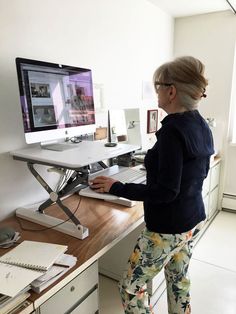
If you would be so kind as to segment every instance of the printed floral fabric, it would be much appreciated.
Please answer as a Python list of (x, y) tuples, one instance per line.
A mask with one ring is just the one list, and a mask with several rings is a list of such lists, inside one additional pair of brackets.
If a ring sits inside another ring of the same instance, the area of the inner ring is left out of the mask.
[(165, 275), (167, 288), (168, 310), (169, 314), (190, 314), (190, 281), (188, 277), (188, 269), (190, 260), (192, 253), (193, 241), (197, 236), (203, 224), (201, 223), (192, 230), (188, 232), (179, 234), (167, 234), (151, 232), (145, 228), (140, 235), (136, 245), (129, 259), (127, 270), (119, 284), (120, 291), (124, 308), (125, 314), (148, 314), (153, 313), (149, 303), (149, 297), (146, 288), (146, 283), (162, 270), (163, 266)]

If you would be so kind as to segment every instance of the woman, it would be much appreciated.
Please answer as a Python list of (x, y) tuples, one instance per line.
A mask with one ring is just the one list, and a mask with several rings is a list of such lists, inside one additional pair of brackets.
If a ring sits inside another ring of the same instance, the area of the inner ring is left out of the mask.
[(168, 314), (191, 314), (190, 301), (190, 283), (187, 273), (192, 251), (192, 241), (198, 233), (206, 217), (201, 193), (203, 181), (206, 177), (209, 169), (209, 160), (214, 151), (212, 135), (208, 125), (197, 110), (197, 104), (202, 97), (206, 97), (205, 92), (207, 81), (204, 77), (204, 66), (199, 60), (192, 57), (181, 57), (160, 66), (154, 73), (154, 85), (158, 98), (158, 106), (168, 114), (162, 121), (162, 128), (156, 133), (157, 141), (147, 153), (145, 160), (145, 165), (147, 172), (147, 184), (123, 184), (107, 177), (96, 177), (91, 183), (93, 188), (98, 192), (107, 192), (130, 199), (144, 202), (144, 214), (146, 227), (142, 232), (130, 257), (127, 270), (119, 285), (125, 313), (152, 313), (149, 303), (149, 299), (146, 290), (146, 282), (151, 279), (164, 267), (167, 286), (168, 306)]

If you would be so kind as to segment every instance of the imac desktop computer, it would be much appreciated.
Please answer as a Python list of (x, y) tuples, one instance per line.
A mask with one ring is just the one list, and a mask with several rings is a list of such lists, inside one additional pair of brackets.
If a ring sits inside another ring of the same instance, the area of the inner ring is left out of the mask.
[(63, 139), (86, 134), (94, 133), (96, 128), (95, 123), (95, 112), (93, 94), (92, 73), (90, 69), (80, 68), (78, 67), (20, 58), (16, 58), (16, 63), (22, 114), (26, 143), (30, 144), (35, 143), (40, 143), (42, 147), (54, 149), (49, 144)]

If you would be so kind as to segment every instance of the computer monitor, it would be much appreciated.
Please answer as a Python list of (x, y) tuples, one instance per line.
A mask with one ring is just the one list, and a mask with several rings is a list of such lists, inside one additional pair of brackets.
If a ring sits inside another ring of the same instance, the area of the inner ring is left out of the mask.
[(39, 143), (43, 144), (49, 142), (95, 132), (95, 114), (93, 94), (92, 75), (91, 70), (83, 68), (21, 58), (16, 58), (17, 73), (20, 93), (20, 98), (26, 144)]

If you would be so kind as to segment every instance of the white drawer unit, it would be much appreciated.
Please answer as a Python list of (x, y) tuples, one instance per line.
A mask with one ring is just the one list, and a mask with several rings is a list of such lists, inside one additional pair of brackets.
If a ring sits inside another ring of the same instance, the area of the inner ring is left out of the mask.
[(219, 208), (218, 207), (219, 184), (220, 176), (220, 159), (217, 159), (211, 166), (207, 177), (204, 181), (202, 191), (203, 200), (205, 207), (206, 215), (208, 220), (212, 218), (215, 213)]
[(145, 225), (144, 223), (143, 223), (130, 233), (123, 239), (112, 248), (99, 259), (99, 272), (104, 275), (118, 281), (122, 278), (122, 275), (126, 267), (129, 258), (131, 253), (132, 252), (135, 245), (138, 237)]
[(206, 216), (208, 217), (209, 215), (209, 194), (207, 194), (204, 198), (203, 196), (203, 201), (205, 209)]
[(211, 168), (210, 175), (210, 191), (212, 191), (217, 185), (218, 187), (219, 182), (220, 172), (220, 163), (217, 164)]
[[(40, 306), (39, 310), (40, 314), (50, 314), (54, 313), (61, 314), (77, 313), (82, 314), (95, 314), (98, 310), (98, 295), (97, 291), (98, 287), (98, 266), (97, 261), (89, 267), (60, 290)], [(82, 312), (84, 308), (86, 311)]]
[(202, 194), (203, 198), (209, 193), (210, 185), (210, 178), (209, 173), (207, 177), (203, 182), (202, 190)]
[(208, 215), (209, 219), (211, 218), (218, 208), (217, 209), (218, 201), (218, 189), (219, 191), (218, 185), (214, 190), (210, 192), (209, 200)]
[(147, 286), (147, 290), (149, 294), (150, 295), (154, 295), (154, 294), (156, 291), (161, 285), (165, 279), (164, 270), (163, 268), (159, 273), (159, 274), (154, 277), (153, 279), (148, 282)]

